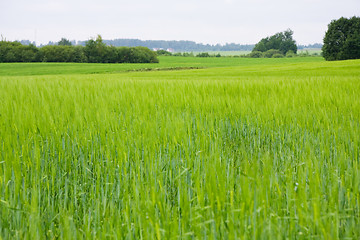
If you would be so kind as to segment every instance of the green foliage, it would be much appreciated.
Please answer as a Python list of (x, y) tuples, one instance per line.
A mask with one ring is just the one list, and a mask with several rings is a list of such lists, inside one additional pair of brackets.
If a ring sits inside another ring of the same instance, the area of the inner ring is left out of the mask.
[(156, 52), (158, 56), (171, 56), (172, 54), (172, 53), (165, 50), (157, 50)]
[(41, 48), (40, 49), (39, 54), (40, 52), (41, 60), (44, 62), (87, 62), (87, 59), (84, 53), (83, 48), (78, 46), (76, 47), (65, 45), (49, 45)]
[(192, 52), (188, 53), (190, 52), (185, 52), (181, 55), (184, 57), (194, 57), (194, 54)]
[(58, 43), (57, 45), (62, 46), (72, 46), (72, 44), (68, 39), (62, 38), (61, 39)]
[(272, 55), (272, 58), (283, 58), (284, 56), (284, 55), (280, 53), (275, 53), (277, 54)]
[(278, 50), (284, 55), (290, 50), (294, 52), (295, 53), (297, 52), (297, 48), (295, 40), (292, 39), (293, 31), (289, 29), (285, 31), (277, 33), (275, 35), (261, 39), (259, 43), (256, 44), (253, 50), (254, 51), (266, 52), (267, 51), (271, 49), (275, 49)]
[(107, 47), (105, 43), (103, 43), (102, 38), (99, 34), (96, 39), (97, 40), (91, 39), (86, 42), (86, 43), (84, 51), (89, 63), (102, 63), (106, 62), (106, 54), (107, 54), (106, 50)]
[(201, 53), (200, 53), (195, 56), (197, 57), (211, 57), (209, 53), (205, 52)]
[(264, 55), (262, 51), (253, 51), (249, 54), (248, 55), (249, 57), (254, 58), (262, 58)]
[(39, 60), (39, 58), (38, 49), (33, 45), (32, 44), (28, 45), (22, 45), (21, 43), (17, 42), (0, 41), (0, 62), (35, 62)]
[(297, 56), (296, 55), (292, 50), (289, 50), (286, 54), (287, 59), (288, 58)]
[(324, 58), (331, 61), (333, 60), (360, 59), (360, 17), (355, 17), (355, 16), (348, 19), (343, 17), (337, 20), (333, 20), (328, 26), (328, 29), (325, 35), (324, 40), (324, 44), (322, 48)]
[(132, 63), (157, 63), (159, 62), (156, 56), (156, 53), (145, 47), (138, 46), (140, 47), (131, 47), (130, 49), (129, 62)]
[(271, 49), (263, 53), (265, 58), (271, 58), (275, 55), (278, 54), (282, 55), (281, 51), (276, 49)]
[(55, 45), (48, 45), (39, 49), (32, 45), (23, 45), (17, 42), (12, 42), (0, 41), (0, 62), (40, 62), (38, 61), (47, 62), (78, 62), (101, 63), (156, 63), (159, 61), (157, 57), (156, 53), (145, 47), (131, 47), (133, 48), (106, 46), (100, 35), (95, 40), (91, 39), (87, 42), (85, 47), (79, 46), (73, 46), (66, 44), (67, 39), (62, 39), (61, 44)]

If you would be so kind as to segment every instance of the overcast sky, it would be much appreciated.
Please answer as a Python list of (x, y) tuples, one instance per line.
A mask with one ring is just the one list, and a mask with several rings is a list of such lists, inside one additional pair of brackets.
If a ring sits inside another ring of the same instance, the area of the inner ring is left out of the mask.
[(294, 31), (294, 39), (300, 44), (321, 43), (328, 24), (332, 20), (341, 17), (360, 16), (360, 0), (215, 0), (97, 0), (0, 0), (0, 34), (5, 38), (12, 41), (26, 39), (34, 41), (38, 44), (50, 41), (58, 41), (63, 37), (72, 40), (86, 40), (99, 34), (105, 39), (126, 38), (136, 38), (144, 40), (191, 40), (199, 43), (222, 44), (229, 43), (252, 44), (257, 42), (262, 38), (290, 28)]

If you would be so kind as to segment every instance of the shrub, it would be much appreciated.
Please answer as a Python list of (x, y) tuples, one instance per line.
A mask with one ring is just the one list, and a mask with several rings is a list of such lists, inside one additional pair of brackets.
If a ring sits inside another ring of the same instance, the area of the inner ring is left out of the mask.
[(262, 58), (263, 57), (263, 53), (260, 51), (255, 51), (251, 52), (248, 56), (252, 58)]
[(202, 52), (204, 53), (200, 53), (195, 56), (197, 57), (210, 57), (210, 54), (206, 52)]
[(273, 55), (272, 58), (283, 58), (284, 56), (284, 55), (280, 53), (277, 53)]
[(171, 56), (172, 54), (172, 53), (165, 50), (157, 50), (156, 52), (158, 56)]
[(294, 57), (297, 55), (291, 50), (290, 50), (286, 53), (286, 57), (289, 58)]
[(271, 49), (269, 50), (264, 53), (264, 57), (267, 58), (271, 58), (274, 57), (272, 56), (276, 54), (280, 54), (282, 55), (280, 50), (275, 49)]
[(183, 55), (185, 57), (194, 57), (194, 54), (191, 52), (192, 53), (184, 52)]

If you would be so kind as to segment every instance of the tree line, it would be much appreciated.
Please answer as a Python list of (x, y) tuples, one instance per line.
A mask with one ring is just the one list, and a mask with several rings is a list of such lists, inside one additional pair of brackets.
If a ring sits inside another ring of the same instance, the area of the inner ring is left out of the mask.
[(24, 45), (19, 42), (13, 42), (4, 40), (0, 41), (0, 62), (67, 62), (90, 63), (155, 63), (159, 62), (156, 53), (145, 47), (123, 47), (107, 46), (103, 41), (100, 35), (95, 39), (91, 39), (86, 42), (84, 46), (73, 46), (70, 41), (63, 39), (56, 45), (49, 45), (39, 48), (32, 44)]
[[(103, 40), (107, 45), (118, 46), (126, 46), (130, 47), (139, 46), (143, 46), (147, 47), (151, 49), (172, 49), (176, 52), (203, 52), (210, 51), (208, 52), (233, 51), (252, 51), (256, 44), (246, 44), (226, 43), (225, 45), (217, 44), (212, 45), (208, 44), (197, 43), (193, 41), (177, 41), (155, 40), (150, 40), (128, 39), (115, 39), (113, 40)], [(313, 48), (321, 48), (323, 44), (317, 43), (313, 44), (307, 45), (298, 45), (298, 49)], [(85, 45), (85, 41), (78, 41), (77, 44), (80, 45)]]
[[(125, 46), (129, 47), (142, 46), (147, 47), (151, 49), (172, 49), (176, 52), (189, 52), (218, 51), (251, 51), (254, 46), (253, 44), (244, 44), (246, 45), (231, 43), (227, 43), (224, 45), (218, 44), (214, 45), (208, 44), (197, 43), (193, 41), (179, 40), (181, 41), (151, 40), (127, 39), (116, 39), (112, 40), (103, 40), (107, 45), (118, 46)], [(84, 45), (87, 43), (84, 41), (78, 41), (77, 44), (80, 45)]]
[[(217, 44), (213, 45), (207, 44), (196, 43), (192, 41), (178, 41), (156, 40), (150, 40), (128, 39), (115, 39), (113, 40), (102, 40), (106, 45), (119, 47), (120, 46), (132, 47), (141, 46), (147, 47), (150, 49), (162, 49), (164, 50), (171, 49), (175, 52), (204, 52), (209, 51), (209, 52), (232, 51), (252, 51), (256, 44), (246, 44), (226, 43), (225, 45)], [(319, 43), (304, 45), (297, 45), (297, 49), (322, 48), (323, 44)], [(72, 45), (78, 45), (85, 46), (87, 41), (81, 41), (71, 40), (73, 41), (66, 40)], [(24, 45), (36, 44), (28, 40), (22, 40), (18, 41)], [(58, 45), (58, 42), (49, 41), (46, 45), (41, 44), (40, 47), (50, 45)]]

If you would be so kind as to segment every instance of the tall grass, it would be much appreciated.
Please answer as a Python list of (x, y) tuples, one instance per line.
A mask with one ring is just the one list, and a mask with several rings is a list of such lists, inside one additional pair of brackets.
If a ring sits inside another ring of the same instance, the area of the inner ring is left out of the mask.
[(285, 239), (356, 239), (360, 237), (360, 97), (360, 61), (279, 64), (271, 61), (260, 68), (256, 65), (169, 72), (139, 72), (115, 74), (0, 77), (0, 236), (4, 238), (31, 239), (59, 238), (152, 239), (203, 238), (216, 239)]

